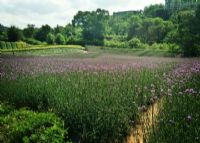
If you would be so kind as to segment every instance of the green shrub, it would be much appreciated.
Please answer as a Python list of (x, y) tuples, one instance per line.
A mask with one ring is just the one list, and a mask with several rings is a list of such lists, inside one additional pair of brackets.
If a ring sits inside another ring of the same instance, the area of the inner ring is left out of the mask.
[(129, 46), (127, 42), (123, 42), (111, 41), (105, 40), (104, 42), (104, 46), (108, 47), (119, 48), (128, 48)]
[(180, 47), (176, 44), (166, 43), (154, 43), (154, 44), (150, 46), (150, 48), (158, 50), (164, 50), (174, 53), (178, 53), (180, 51)]
[[(1, 118), (6, 115), (7, 115), (12, 111), (15, 109), (11, 106), (4, 103), (1, 103), (0, 101), (0, 118)], [(2, 123), (1, 121), (0, 124)]]
[(0, 41), (0, 49), (6, 49), (6, 42), (2, 41)]
[(129, 48), (130, 47), (131, 48), (144, 49), (148, 48), (150, 46), (147, 44), (145, 44), (141, 42), (139, 38), (134, 38), (128, 41)]
[(6, 42), (6, 48), (8, 49), (12, 49), (12, 46), (10, 42)]
[(47, 143), (51, 142), (52, 143), (63, 143), (64, 141), (64, 134), (67, 132), (64, 130), (64, 126), (62, 121), (52, 113), (38, 113), (24, 109), (19, 109), (21, 110), (15, 111), (4, 117), (3, 121), (3, 125), (0, 129), (2, 134), (3, 134), (3, 138), (2, 142), (7, 143), (7, 142), (18, 143)]
[(65, 38), (62, 34), (58, 33), (56, 36), (55, 42), (60, 45), (66, 44), (65, 43)]
[(26, 43), (22, 42), (16, 42), (16, 47), (19, 48), (26, 48), (27, 47)]
[(24, 41), (29, 44), (34, 45), (41, 45), (46, 43), (44, 42), (43, 42), (36, 40), (32, 38), (26, 38)]
[(54, 44), (55, 40), (55, 36), (53, 34), (49, 33), (47, 36), (46, 42), (49, 44)]
[(17, 48), (17, 46), (15, 42), (11, 42), (12, 48), (15, 49)]

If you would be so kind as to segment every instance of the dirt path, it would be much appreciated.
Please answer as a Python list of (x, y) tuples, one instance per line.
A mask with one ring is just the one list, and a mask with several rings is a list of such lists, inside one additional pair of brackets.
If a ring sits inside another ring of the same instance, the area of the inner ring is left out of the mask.
[(160, 110), (161, 105), (163, 101), (163, 97), (162, 99), (160, 99), (152, 105), (150, 106), (146, 112), (141, 113), (140, 117), (140, 121), (136, 126), (131, 129), (131, 133), (130, 134), (127, 138), (125, 142), (126, 143), (144, 143), (146, 138), (147, 140), (148, 138), (148, 132), (146, 131), (153, 131), (155, 126), (156, 121), (156, 117), (158, 114)]

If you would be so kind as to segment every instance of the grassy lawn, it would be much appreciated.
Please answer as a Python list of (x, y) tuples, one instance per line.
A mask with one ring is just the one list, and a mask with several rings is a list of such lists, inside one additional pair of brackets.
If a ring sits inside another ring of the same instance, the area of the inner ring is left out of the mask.
[(39, 46), (34, 46), (26, 48), (20, 49), (4, 49), (0, 50), (1, 54), (6, 55), (12, 55), (14, 51), (14, 55), (19, 56), (63, 56), (79, 58), (94, 58), (103, 54), (110, 54), (121, 55), (140, 56), (144, 56), (167, 57), (172, 57), (175, 56), (170, 53), (170, 52), (162, 50), (148, 49), (140, 49), (118, 48), (114, 48), (95, 46), (88, 46), (84, 47), (76, 45), (55, 45), (51, 46), (37, 45)]

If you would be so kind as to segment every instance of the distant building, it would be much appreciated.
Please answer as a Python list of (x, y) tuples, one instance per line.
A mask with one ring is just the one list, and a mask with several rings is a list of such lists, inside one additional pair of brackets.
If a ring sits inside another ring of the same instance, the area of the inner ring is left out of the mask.
[(166, 9), (171, 10), (177, 10), (185, 8), (195, 8), (200, 1), (200, 0), (165, 0), (165, 5)]
[(113, 16), (119, 16), (122, 17), (120, 16), (124, 17), (132, 15), (137, 15), (142, 14), (142, 13), (141, 9), (140, 11), (127, 11), (115, 12), (114, 11)]

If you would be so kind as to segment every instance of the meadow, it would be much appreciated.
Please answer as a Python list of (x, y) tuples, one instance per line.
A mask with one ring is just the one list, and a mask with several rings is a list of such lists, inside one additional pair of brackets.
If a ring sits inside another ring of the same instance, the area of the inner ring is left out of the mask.
[[(159, 111), (154, 118), (154, 123), (150, 125), (146, 124), (143, 127), (143, 141), (153, 143), (161, 142), (166, 143), (174, 141), (192, 143), (199, 142), (200, 129), (199, 118), (200, 114), (199, 109), (200, 99), (200, 63), (198, 58), (194, 59), (162, 57), (145, 57), (147, 56), (138, 57), (128, 52), (118, 52), (103, 48), (94, 48), (88, 47), (87, 53), (74, 50), (67, 49), (66, 52), (60, 51), (56, 54), (49, 49), (49, 53), (38, 50), (15, 53), (15, 56), (5, 53), (0, 56), (1, 61), (0, 72), (0, 111), (2, 114), (0, 116), (0, 141), (7, 142), (75, 142), (88, 143), (97, 142), (101, 143), (122, 142), (136, 142), (137, 138), (127, 141), (127, 137), (131, 134), (135, 126), (142, 124), (140, 116), (156, 103), (162, 103), (158, 105)], [(21, 122), (25, 124), (18, 124), (15, 122)]]

